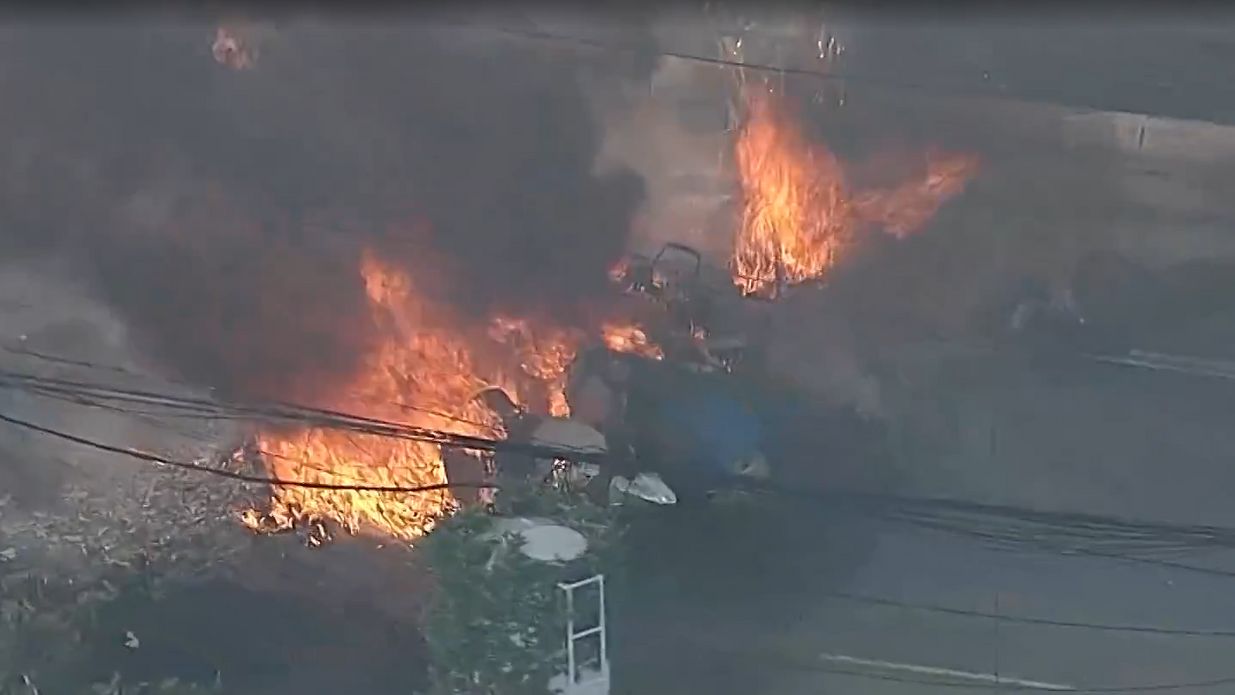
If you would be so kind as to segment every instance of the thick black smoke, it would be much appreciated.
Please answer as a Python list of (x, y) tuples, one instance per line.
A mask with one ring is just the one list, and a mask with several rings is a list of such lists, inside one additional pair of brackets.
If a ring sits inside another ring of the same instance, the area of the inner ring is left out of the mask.
[[(579, 56), (562, 49), (392, 20), (383, 25), (288, 24), (255, 36), (261, 51), (254, 70), (233, 71), (211, 58), (214, 26), (127, 21), (101, 25), (8, 25), (0, 36), (0, 139), (4, 139), (0, 189), (3, 252), (70, 254), (128, 320), (152, 353), (183, 374), (235, 393), (284, 393), (307, 376), (343, 375), (370, 339), (357, 258), (364, 247), (414, 272), (433, 273), (441, 296), (474, 317), (505, 310), (550, 312), (569, 320), (604, 289), (605, 271), (621, 253), (643, 183), (631, 173), (597, 178), (591, 171), (601, 137), (581, 89)], [(591, 63), (591, 79), (602, 80), (631, 65)]]

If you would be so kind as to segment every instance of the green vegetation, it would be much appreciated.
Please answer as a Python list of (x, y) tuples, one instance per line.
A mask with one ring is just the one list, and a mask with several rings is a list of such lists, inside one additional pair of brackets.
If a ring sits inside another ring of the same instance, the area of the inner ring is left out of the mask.
[(499, 515), (543, 518), (578, 531), (588, 540), (589, 548), (579, 559), (563, 564), (541, 563), (522, 554), (517, 536), (493, 534), (493, 517), (480, 509), (464, 511), (446, 521), (419, 546), (434, 574), (434, 592), (424, 620), (424, 632), (431, 658), (430, 675), (433, 695), (543, 695), (551, 676), (566, 670), (563, 646), (565, 612), (558, 584), (604, 573), (609, 580), (617, 568), (618, 543), (623, 526), (614, 509), (593, 504), (586, 496), (555, 490), (503, 490), (499, 495)]
[[(121, 575), (99, 579), (87, 587), (71, 581), (56, 582), (30, 573), (14, 572), (0, 579), (0, 683), (0, 695), (202, 695), (220, 691), (220, 683), (196, 684), (167, 679), (156, 682), (124, 682), (116, 670), (106, 677), (100, 677), (107, 667), (100, 663), (95, 646), (100, 638), (99, 612), (119, 599), (149, 602), (158, 600), (156, 588), (142, 575)], [(140, 649), (140, 643), (134, 634), (115, 635), (125, 649)]]

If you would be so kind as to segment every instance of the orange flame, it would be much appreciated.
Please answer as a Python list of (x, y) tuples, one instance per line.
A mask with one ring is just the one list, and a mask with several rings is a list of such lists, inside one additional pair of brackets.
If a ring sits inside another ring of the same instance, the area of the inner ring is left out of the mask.
[[(582, 330), (535, 323), (527, 318), (497, 317), (483, 330), (470, 330), (443, 308), (426, 300), (406, 274), (367, 254), (360, 265), (373, 318), (386, 337), (366, 360), (349, 389), (330, 408), (389, 421), (483, 437), (501, 437), (500, 418), (475, 397), (484, 388), (497, 386), (524, 405), (540, 397), (552, 415), (568, 415), (564, 390), (568, 368), (587, 334)], [(278, 479), (345, 485), (416, 487), (447, 482), (440, 447), (430, 444), (311, 428), (261, 432), (257, 443), (271, 475)], [(410, 541), (430, 531), (436, 522), (458, 506), (448, 491), (412, 494), (274, 486), (267, 510), (248, 510), (241, 520), (256, 531), (277, 531), (299, 526), (315, 529), (310, 538), (320, 543), (326, 536), (324, 520), (333, 520), (348, 532), (373, 531)], [(660, 352), (638, 327), (614, 326), (611, 334), (623, 336), (630, 351), (650, 354)], [(605, 340), (610, 341), (611, 328), (604, 328)]]
[(629, 323), (618, 323), (610, 322), (602, 325), (602, 337), (607, 347), (614, 351), (634, 354), (657, 360), (663, 359), (664, 355), (662, 348), (651, 341), (644, 330), (636, 325)]
[(523, 373), (544, 385), (550, 414), (559, 417), (569, 416), (569, 409), (565, 394), (567, 371), (577, 352), (577, 347), (584, 337), (576, 330), (552, 328), (535, 331), (529, 320), (499, 317), (494, 319), (489, 334), (495, 341), (509, 346), (514, 350)]
[(901, 239), (923, 228), (946, 201), (962, 192), (970, 179), (976, 174), (979, 164), (977, 157), (971, 155), (943, 153), (932, 149), (927, 154), (926, 174), (919, 180), (911, 181), (889, 190), (863, 192), (854, 199), (859, 216), (865, 221), (883, 226), (886, 232)]
[(836, 262), (842, 249), (851, 242), (856, 220), (846, 193), (845, 175), (837, 159), (827, 148), (809, 143), (768, 93), (751, 90), (748, 117), (736, 143), (736, 159), (742, 188), (744, 205), (733, 256), (735, 283), (746, 293), (756, 292), (768, 284), (778, 282), (795, 283), (820, 276)]
[(783, 104), (764, 88), (747, 91), (748, 115), (736, 141), (735, 151), (744, 205), (731, 259), (735, 284), (747, 295), (775, 286), (794, 284), (824, 276), (844, 255), (864, 226), (877, 224), (896, 237), (904, 237), (922, 228), (945, 202), (961, 192), (978, 169), (977, 157), (930, 151), (925, 176), (889, 190), (851, 191), (842, 163), (825, 145), (808, 141)]
[[(517, 393), (500, 375), (484, 373), (463, 336), (437, 309), (417, 295), (409, 277), (366, 255), (361, 267), (373, 316), (388, 336), (369, 357), (358, 377), (334, 407), (367, 416), (481, 436), (495, 436), (501, 428), (494, 414), (472, 397), (483, 388), (495, 384)], [(347, 485), (414, 487), (447, 482), (438, 445), (316, 429), (291, 432), (271, 431), (260, 434), (259, 445), (273, 478)], [(345, 490), (327, 490), (275, 486), (269, 509), (261, 520), (274, 530), (330, 518), (351, 533), (370, 528), (408, 541), (428, 532), (437, 520), (456, 506), (448, 491), (408, 494)], [(251, 512), (244, 520), (256, 527), (259, 517)]]

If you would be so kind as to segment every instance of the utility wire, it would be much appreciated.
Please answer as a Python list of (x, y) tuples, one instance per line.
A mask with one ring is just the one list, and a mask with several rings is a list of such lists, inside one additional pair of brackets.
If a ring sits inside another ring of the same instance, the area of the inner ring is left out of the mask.
[(56, 438), (108, 452), (127, 456), (143, 461), (247, 483), (265, 484), (275, 486), (314, 489), (401, 493), (419, 493), (437, 491), (453, 488), (496, 488), (493, 484), (481, 482), (454, 482), (411, 487), (322, 483), (311, 481), (287, 480), (269, 477), (249, 475), (177, 460), (159, 455), (130, 448), (111, 445), (75, 435), (0, 413), (0, 421)]
[[(875, 493), (806, 491), (765, 484), (754, 489), (788, 498), (801, 498), (825, 503), (834, 508), (856, 508), (861, 512), (911, 524), (981, 537), (988, 541), (1103, 551), (1149, 550), (1172, 551), (1235, 547), (1235, 530), (1214, 526), (1165, 524), (1074, 513), (1052, 512), (947, 499), (911, 498)], [(205, 416), (332, 428), (355, 433), (423, 441), (450, 447), (491, 452), (512, 451), (540, 457), (579, 461), (604, 459), (604, 453), (557, 448), (471, 436), (286, 404), (224, 405), (200, 399), (174, 397), (151, 392), (107, 387), (0, 371), (0, 386), (92, 403), (115, 401), (164, 406), (172, 410)], [(991, 523), (991, 519), (1003, 519), (1002, 525)]]
[(119, 388), (61, 379), (54, 379), (0, 370), (0, 386), (36, 393), (52, 393), (70, 396), (83, 395), (110, 400), (162, 405), (215, 418), (221, 413), (229, 419), (243, 419), (274, 424), (290, 424), (320, 428), (328, 428), (365, 434), (432, 443), (447, 447), (488, 452), (506, 451), (578, 462), (604, 461), (606, 454), (595, 450), (564, 447), (551, 447), (529, 443), (513, 442), (371, 418), (339, 411), (279, 402), (222, 405), (206, 399), (172, 396), (155, 392)]
[[(204, 444), (214, 443), (213, 440), (196, 433), (173, 427), (160, 420), (167, 417), (190, 418), (198, 418), (203, 417), (195, 414), (177, 413), (167, 414), (159, 411), (130, 409), (83, 398), (72, 398), (49, 394), (37, 394), (47, 398), (131, 416), (154, 428), (179, 436), (188, 438)], [(258, 448), (253, 451), (261, 456), (289, 462), (308, 469), (332, 475), (339, 478), (353, 480), (363, 485), (363, 479), (355, 476), (344, 474), (315, 462), (299, 457), (290, 456)], [(412, 471), (410, 466), (384, 466), (385, 470), (394, 471)], [(219, 416), (219, 419), (244, 420), (240, 417), (227, 417)], [(351, 439), (350, 443), (356, 448), (360, 448), (358, 443)]]
[(1138, 557), (1124, 554), (1103, 552), (1085, 549), (1077, 549), (1065, 553), (1120, 561), (1194, 573), (1216, 577), (1235, 578), (1235, 571), (1209, 567), (1199, 566), (1162, 559)]
[(530, 40), (573, 45), (577, 47), (607, 52), (634, 53), (668, 57), (704, 64), (787, 75), (802, 76), (830, 82), (867, 84), (913, 90), (929, 90), (926, 85), (904, 82), (893, 82), (882, 79), (875, 79), (798, 67), (788, 67), (701, 55), (665, 49), (650, 49), (646, 46), (620, 43), (543, 30), (523, 29), (442, 20), (442, 24), (450, 27), (490, 32)]
[(846, 668), (825, 664), (822, 659), (785, 656), (784, 650), (738, 650), (682, 636), (684, 640), (705, 651), (731, 660), (753, 662), (788, 670), (840, 675), (874, 681), (891, 682), (957, 690), (970, 690), (1006, 692), (1122, 693), (1165, 692), (1216, 688), (1235, 684), (1235, 676), (1222, 677), (1203, 680), (1145, 684), (1115, 685), (1072, 685), (1025, 682), (1006, 682), (962, 680), (957, 676), (943, 673), (936, 677), (903, 675), (880, 671), (878, 665), (872, 664), (866, 668)]
[[(113, 446), (1, 414), (0, 420), (11, 424), (82, 445), (139, 459), (143, 461), (170, 466), (248, 483), (319, 489), (370, 491), (389, 493), (415, 493), (435, 491), (452, 487), (467, 488), (498, 487), (487, 483), (471, 482), (449, 483), (415, 487), (320, 483), (241, 474), (229, 471), (181, 461), (129, 448)], [(1235, 572), (1155, 559), (1143, 558), (1105, 550), (1069, 547), (1055, 552), (1068, 555), (1081, 555), (1158, 566), (1180, 571), (1186, 571), (1216, 576), (1235, 578)], [(927, 520), (904, 521), (914, 526), (930, 528), (930, 524)], [(952, 535), (975, 536), (962, 529), (946, 528)], [(1050, 545), (1042, 545), (1039, 550), (1050, 550)], [(868, 516), (873, 513), (867, 509)]]
[[(116, 373), (138, 378), (153, 379), (152, 375), (121, 366), (76, 359), (41, 352), (22, 346), (0, 345), (0, 349), (15, 355), (32, 358), (50, 363)], [(486, 427), (485, 423), (478, 422), (421, 406), (409, 404), (398, 401), (390, 401), (385, 404), (405, 411), (418, 412), (448, 420), (480, 427)], [(180, 385), (201, 389), (201, 385), (178, 379), (160, 376), (154, 379), (171, 384)], [(214, 387), (206, 386), (207, 390), (214, 391)]]
[[(0, 421), (63, 440), (104, 451), (128, 456), (145, 462), (168, 466), (246, 483), (313, 489), (363, 491), (389, 493), (423, 493), (455, 488), (497, 488), (493, 484), (481, 482), (452, 482), (419, 486), (385, 486), (344, 483), (340, 484), (295, 480), (244, 474), (182, 461), (132, 448), (110, 445), (0, 413)], [(982, 618), (998, 618), (1007, 622), (1107, 631), (1169, 635), (1217, 637), (1235, 637), (1235, 630), (1173, 628), (1142, 625), (1118, 625), (1061, 620), (1001, 614), (997, 616), (987, 612), (908, 602), (890, 598), (834, 591), (823, 595), (847, 601), (939, 613)], [(1233, 572), (1225, 572), (1176, 563), (1151, 562), (1182, 570), (1210, 572), (1224, 576), (1235, 576)], [(1142, 562), (1146, 560), (1116, 554), (1082, 550), (1077, 553)], [(1152, 686), (1153, 690), (1178, 689), (1185, 687), (1202, 687), (1194, 684), (1166, 686)], [(1104, 692), (1103, 690), (1083, 689), (1077, 692)], [(936, 681), (923, 681), (925, 685)], [(854, 673), (849, 675), (869, 675)]]
[[(786, 498), (807, 499), (835, 509), (974, 538), (1005, 549), (1031, 549), (1150, 563), (1148, 559), (1129, 554), (1194, 552), (1203, 548), (1235, 548), (1235, 530), (1209, 526), (1173, 525), (1068, 513), (1042, 511), (953, 500), (911, 498), (882, 494), (835, 491), (805, 491), (772, 484), (759, 486), (756, 490)], [(330, 428), (368, 435), (424, 441), (448, 447), (492, 452), (513, 451), (541, 457), (575, 461), (604, 459), (602, 453), (572, 450), (466, 436), (339, 413), (282, 404), (228, 406), (201, 399), (175, 397), (147, 391), (137, 391), (0, 371), (0, 385), (99, 407), (111, 407), (113, 401), (163, 407), (179, 414)], [(1159, 560), (1153, 561), (1162, 566), (1222, 576), (1224, 571)], [(296, 481), (259, 479), (254, 482), (295, 486)], [(382, 490), (389, 492), (414, 492), (393, 486)]]
[(1061, 620), (996, 613), (904, 601), (884, 597), (838, 591), (826, 591), (821, 595), (849, 602), (942, 614), (998, 620), (1004, 622), (1102, 631), (1204, 637), (1235, 637), (1235, 630), (1173, 628), (1145, 625), (1109, 624)]
[[(894, 521), (902, 521), (950, 532), (960, 531), (980, 535), (986, 540), (1059, 545), (1098, 538), (1147, 547), (1156, 545), (1166, 549), (1215, 547), (1226, 548), (1235, 547), (1235, 529), (1215, 526), (1168, 524), (1069, 512), (1054, 512), (941, 498), (916, 498), (880, 493), (804, 490), (773, 484), (748, 486), (754, 491), (771, 493), (789, 499), (796, 498), (825, 504), (832, 508), (856, 509)], [(991, 524), (990, 519), (1019, 522), (1019, 526), (1000, 526)]]
[(1051, 548), (1064, 552), (1083, 549), (1097, 550), (1095, 543), (1100, 542), (1102, 551), (1119, 552), (1130, 549), (1143, 552), (1172, 553), (1210, 548), (1227, 548), (1234, 547), (1223, 536), (1202, 532), (1181, 533), (1179, 526), (1148, 531), (1113, 526), (1101, 529), (1074, 524), (1062, 518), (1045, 523), (1018, 521), (1014, 515), (1005, 516), (997, 512), (983, 514), (957, 515), (946, 509), (917, 506), (912, 508), (885, 505), (871, 512), (889, 521), (909, 524), (954, 534), (971, 536), (991, 545), (1004, 548), (1030, 547)]
[[(1093, 686), (1071, 687), (1041, 686), (1006, 683), (979, 683), (955, 680), (916, 678), (891, 674), (840, 668), (814, 663), (794, 663), (785, 665), (795, 670), (802, 670), (848, 676), (871, 680), (927, 686), (940, 688), (1011, 692), (1035, 692), (1102, 693), (1163, 692), (1212, 688), (1235, 685), (1235, 676), (1200, 681), (1118, 686)], [(738, 655), (726, 652), (730, 657)]]
[(129, 368), (117, 365), (110, 365), (49, 354), (27, 348), (23, 345), (19, 347), (8, 345), (0, 345), (0, 349), (17, 356), (28, 357), (51, 363), (111, 372), (146, 379), (152, 379), (172, 384), (198, 387), (197, 385), (181, 380), (163, 376), (155, 377), (151, 374), (139, 372)]
[[(528, 40), (572, 45), (578, 48), (614, 53), (640, 54), (674, 58), (689, 62), (789, 76), (799, 76), (826, 82), (872, 86), (960, 99), (977, 97), (1007, 99), (1007, 95), (1001, 92), (987, 89), (979, 90), (942, 89), (937, 85), (817, 70), (803, 67), (781, 66), (708, 56), (666, 49), (653, 49), (641, 45), (620, 43), (543, 30), (536, 30), (482, 25), (470, 22), (442, 21), (443, 25), (456, 28), (490, 32)], [(1068, 104), (1069, 109), (1076, 113), (1099, 113), (1097, 108)]]

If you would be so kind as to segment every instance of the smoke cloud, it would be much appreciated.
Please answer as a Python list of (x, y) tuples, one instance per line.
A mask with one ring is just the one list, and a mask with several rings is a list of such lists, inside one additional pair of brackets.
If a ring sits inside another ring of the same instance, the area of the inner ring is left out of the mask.
[[(260, 51), (253, 69), (233, 70), (211, 56), (215, 25), (138, 21), (85, 24), (10, 24), (0, 29), (0, 89), (7, 105), (1, 114), (0, 252), (68, 257), (126, 319), (143, 347), (173, 370), (233, 395), (287, 396), (313, 374), (317, 389), (346, 374), (372, 338), (357, 259), (365, 248), (431, 282), (422, 284), (466, 315), (480, 317), (501, 311), (550, 312), (563, 321), (575, 320), (603, 290), (607, 269), (621, 254), (644, 184), (629, 170), (592, 174), (601, 138), (580, 85), (580, 62), (556, 49), (392, 20), (380, 24), (296, 23), (251, 30), (247, 37)], [(591, 62), (587, 79), (602, 81), (638, 67)]]

